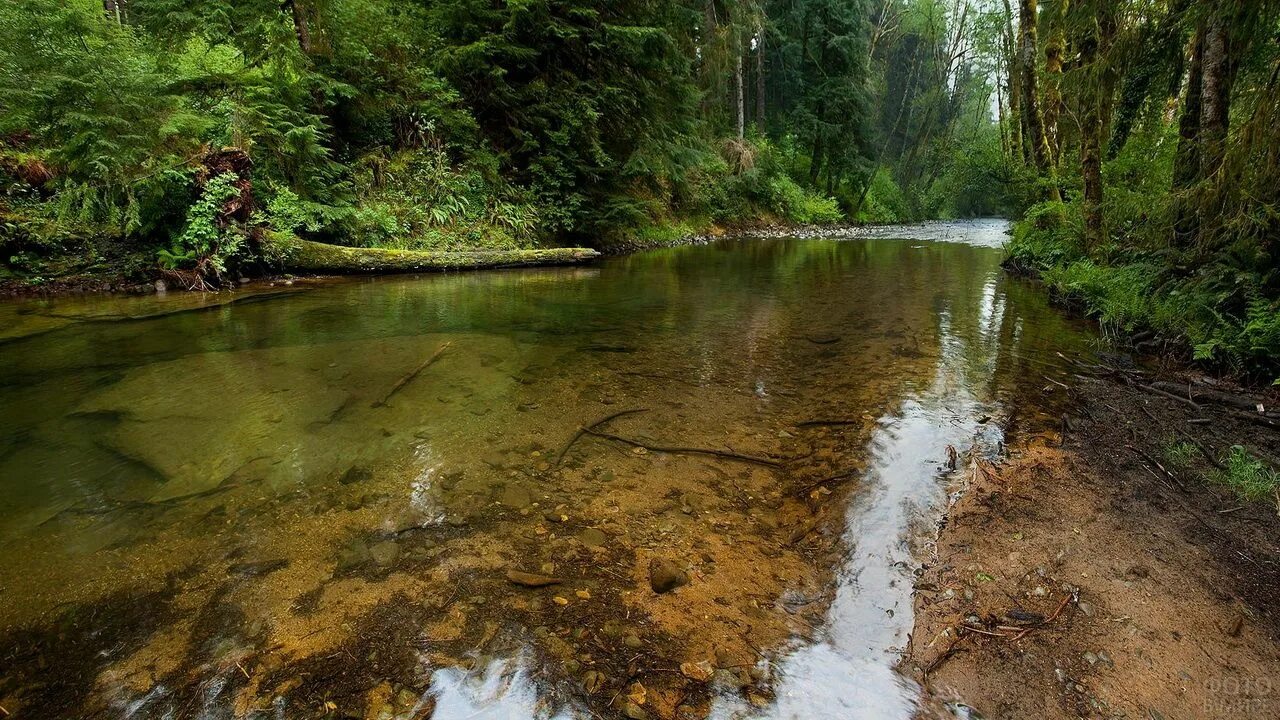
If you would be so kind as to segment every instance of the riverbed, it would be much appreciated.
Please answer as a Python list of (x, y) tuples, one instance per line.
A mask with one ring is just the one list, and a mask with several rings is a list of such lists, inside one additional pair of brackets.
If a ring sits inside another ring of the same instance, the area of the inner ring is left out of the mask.
[(283, 283), (218, 294), (30, 301), (0, 307), (0, 707), (14, 717), (387, 718), (908, 718), (916, 707), (918, 687), (894, 669), (912, 629), (912, 584), (967, 457), (999, 457), (1006, 428), (1053, 422), (1060, 409), (1043, 389), (1069, 374), (1062, 359), (1090, 353), (1091, 332), (1049, 307), (1042, 293), (1000, 271), (1005, 222), (985, 220), (792, 236), (731, 238), (613, 258), (582, 267)]

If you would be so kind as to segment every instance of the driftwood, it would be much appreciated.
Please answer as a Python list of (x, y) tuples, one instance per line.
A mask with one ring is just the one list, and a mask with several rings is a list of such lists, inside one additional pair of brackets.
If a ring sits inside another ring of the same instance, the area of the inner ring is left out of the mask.
[(829, 427), (834, 426), (857, 425), (863, 424), (864, 421), (860, 419), (832, 419), (828, 420), (810, 420), (797, 423), (795, 427)]
[(1208, 388), (1186, 386), (1164, 381), (1155, 381), (1151, 383), (1151, 387), (1182, 395), (1193, 401), (1210, 402), (1236, 408), (1249, 412), (1258, 413), (1257, 407), (1263, 402), (1246, 397)]
[(371, 405), (371, 407), (380, 407), (385, 406), (388, 400), (395, 394), (412, 381), (424, 370), (440, 358), (445, 351), (451, 346), (452, 341), (448, 341), (443, 344), (430, 356), (422, 363), (410, 372), (398, 380), (382, 398)]
[(836, 475), (825, 477), (820, 480), (810, 482), (795, 489), (794, 494), (799, 495), (807, 495), (811, 490), (829, 483), (848, 480), (861, 472), (860, 468), (852, 468)]

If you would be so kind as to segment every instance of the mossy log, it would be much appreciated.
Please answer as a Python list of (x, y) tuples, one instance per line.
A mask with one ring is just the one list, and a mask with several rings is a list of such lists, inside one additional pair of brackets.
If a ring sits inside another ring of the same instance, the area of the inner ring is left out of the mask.
[(347, 247), (292, 238), (284, 255), (284, 266), (289, 272), (335, 274), (420, 272), (547, 265), (562, 265), (586, 262), (599, 256), (596, 250), (585, 248), (562, 248), (460, 251), (421, 251)]

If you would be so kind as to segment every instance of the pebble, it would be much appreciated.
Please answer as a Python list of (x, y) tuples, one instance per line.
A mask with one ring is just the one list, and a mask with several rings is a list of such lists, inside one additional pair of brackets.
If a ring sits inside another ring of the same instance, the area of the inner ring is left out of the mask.
[(668, 592), (689, 582), (689, 575), (673, 561), (662, 558), (654, 558), (650, 560), (649, 571), (650, 585), (654, 592), (660, 594)]
[(604, 532), (596, 528), (584, 528), (577, 536), (578, 540), (584, 545), (588, 547), (595, 548), (603, 546), (608, 538)]
[(714, 670), (708, 661), (703, 660), (698, 662), (687, 662), (681, 663), (679, 667), (681, 674), (690, 679), (700, 683), (706, 683), (713, 677)]
[(593, 694), (601, 688), (605, 683), (605, 677), (603, 673), (595, 670), (590, 670), (585, 673), (583, 677), (583, 686), (588, 694)]

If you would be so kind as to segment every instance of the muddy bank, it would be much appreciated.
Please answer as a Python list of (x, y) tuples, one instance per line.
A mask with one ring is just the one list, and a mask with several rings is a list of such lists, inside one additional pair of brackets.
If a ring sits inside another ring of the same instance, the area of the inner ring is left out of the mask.
[[(1046, 384), (1045, 393), (1069, 396), (1071, 407), (1057, 427), (1030, 429), (1018, 435), (1006, 463), (971, 460), (956, 479), (964, 492), (946, 517), (935, 555), (917, 582), (915, 631), (901, 668), (925, 686), (935, 712), (962, 703), (988, 718), (1045, 717), (1213, 718), (1274, 717), (1280, 710), (1280, 646), (1280, 544), (1276, 500), (1244, 502), (1228, 489), (1205, 480), (1215, 469), (1211, 462), (1237, 444), (1274, 464), (1279, 432), (1240, 416), (1238, 410), (1207, 402), (1194, 404), (1141, 387), (1139, 383), (1081, 370), (1066, 386)], [(1174, 444), (1193, 449), (1187, 463), (1175, 463), (1165, 458)]]

